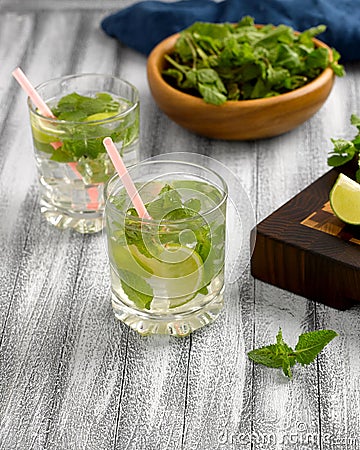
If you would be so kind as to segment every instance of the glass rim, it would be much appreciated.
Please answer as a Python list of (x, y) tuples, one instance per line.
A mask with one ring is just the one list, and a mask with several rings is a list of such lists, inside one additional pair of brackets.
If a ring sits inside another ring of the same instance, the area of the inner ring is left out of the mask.
[(136, 95), (136, 101), (127, 109), (111, 116), (105, 119), (101, 119), (88, 121), (76, 121), (60, 120), (56, 118), (45, 116), (39, 112), (30, 97), (28, 95), (27, 101), (28, 107), (30, 112), (41, 119), (50, 123), (63, 124), (72, 124), (76, 125), (83, 124), (100, 124), (114, 121), (118, 119), (126, 116), (138, 107), (140, 99), (138, 89), (130, 82), (122, 78), (110, 74), (98, 73), (83, 73), (79, 74), (71, 74), (50, 79), (35, 86), (35, 90), (39, 93), (41, 89), (52, 83), (58, 83), (65, 80), (86, 77), (93, 77), (91, 78), (100, 77), (116, 80), (126, 84)]
[[(110, 208), (112, 212), (121, 217), (136, 222), (141, 223), (144, 225), (178, 225), (194, 221), (200, 218), (205, 218), (223, 206), (223, 204), (227, 201), (228, 195), (228, 187), (223, 177), (210, 168), (201, 166), (195, 163), (177, 160), (166, 160), (158, 159), (155, 161), (144, 160), (128, 168), (128, 171), (131, 177), (131, 171), (137, 167), (161, 163), (167, 163), (184, 164), (188, 166), (195, 167), (208, 171), (217, 177), (222, 182), (222, 189), (207, 180), (213, 186), (218, 189), (221, 194), (221, 198), (217, 204), (211, 208), (201, 213), (197, 213), (193, 216), (188, 218), (174, 220), (156, 219), (144, 219), (138, 216), (135, 216), (119, 210), (109, 200), (110, 193), (108, 191), (110, 184), (116, 180), (121, 182), (120, 176), (116, 173), (105, 183), (104, 190), (105, 203), (104, 214), (106, 214), (106, 210)], [(129, 198), (130, 204), (129, 202), (130, 208), (134, 206)], [(123, 189), (125, 188), (121, 183)]]

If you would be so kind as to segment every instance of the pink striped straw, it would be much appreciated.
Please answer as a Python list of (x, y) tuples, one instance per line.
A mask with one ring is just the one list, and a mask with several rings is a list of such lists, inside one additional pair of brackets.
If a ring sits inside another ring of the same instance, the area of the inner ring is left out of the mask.
[[(55, 119), (57, 118), (54, 115), (51, 110), (45, 102), (40, 96), (19, 66), (12, 73), (12, 74), (19, 84), (30, 98), (43, 116)], [(99, 205), (98, 199), (99, 195), (98, 189), (95, 187), (91, 187), (87, 189), (87, 191), (91, 202), (86, 205), (90, 209), (98, 209)], [(76, 167), (77, 163), (73, 162), (68, 164), (78, 178), (82, 179), (81, 175), (78, 171)], [(62, 142), (59, 141), (55, 142), (51, 142), (50, 144), (55, 150), (62, 146)]]
[(145, 219), (151, 219), (151, 217), (147, 211), (145, 206), (136, 188), (132, 179), (129, 174), (125, 165), (118, 151), (111, 138), (112, 137), (106, 137), (103, 141), (104, 146), (115, 168), (118, 173), (125, 188), (140, 218)]

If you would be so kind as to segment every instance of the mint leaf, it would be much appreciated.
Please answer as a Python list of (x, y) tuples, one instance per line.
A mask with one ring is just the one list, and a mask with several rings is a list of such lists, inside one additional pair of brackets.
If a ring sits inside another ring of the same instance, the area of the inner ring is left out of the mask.
[(341, 155), (335, 154), (331, 154), (333, 155), (329, 156), (327, 161), (329, 166), (334, 167), (338, 167), (345, 164), (346, 163), (353, 159), (353, 156), (347, 154)]
[(117, 112), (119, 108), (119, 103), (112, 98), (110, 94), (104, 93), (97, 93), (95, 97), (83, 96), (75, 92), (61, 98), (58, 103), (57, 106), (52, 109), (53, 114), (60, 120), (76, 121), (80, 121), (94, 114), (105, 112)]
[(356, 171), (356, 175), (355, 177), (357, 182), (360, 183), (360, 168)]
[[(180, 194), (174, 189), (170, 185), (166, 184), (161, 190), (157, 198), (150, 202), (145, 205), (151, 217), (156, 220), (160, 220), (164, 218), (167, 214), (175, 210), (181, 209), (182, 205), (182, 200)], [(175, 220), (174, 218), (171, 220)]]
[(52, 155), (50, 158), (50, 160), (59, 162), (63, 163), (72, 162), (74, 161), (74, 158), (70, 151), (69, 153), (64, 145), (63, 146), (53, 150)]
[[(153, 292), (151, 286), (141, 277), (131, 272), (124, 270), (120, 270), (119, 273), (121, 280), (121, 284), (123, 289), (125, 293), (128, 297), (138, 308), (143, 309), (150, 309), (151, 302), (153, 298)], [(134, 288), (135, 285), (137, 289)]]
[(201, 208), (201, 204), (200, 200), (195, 198), (191, 198), (191, 199), (185, 201), (184, 203), (184, 207), (193, 211), (197, 213), (199, 212)]
[(127, 212), (128, 216), (125, 220), (125, 235), (126, 243), (128, 246), (132, 245), (136, 246), (140, 253), (147, 257), (151, 258), (152, 256), (147, 247), (144, 241), (143, 236), (144, 230), (142, 225), (140, 221), (131, 220), (131, 216), (138, 217), (136, 210), (133, 208), (129, 208)]
[[(329, 152), (328, 161), (328, 165), (333, 167), (337, 167), (342, 165), (350, 161), (356, 157), (359, 157), (360, 153), (360, 118), (353, 113), (351, 116), (351, 124), (356, 126), (358, 130), (358, 133), (353, 140), (339, 139), (330, 139), (334, 146), (333, 149)], [(357, 171), (356, 176), (358, 182), (360, 176)], [(360, 166), (360, 158), (359, 160), (359, 168)]]
[(216, 88), (216, 86), (209, 85), (201, 83), (198, 84), (198, 89), (203, 98), (206, 103), (214, 104), (215, 105), (219, 105), (223, 104), (226, 100), (227, 99), (225, 95)]
[(294, 365), (296, 361), (293, 355), (294, 352), (292, 348), (287, 345), (283, 340), (282, 335), (282, 331), (280, 328), (276, 338), (276, 344), (271, 345), (260, 348), (252, 351), (248, 353), (248, 357), (255, 362), (266, 366), (272, 368), (282, 368), (285, 375), (291, 378), (292, 374), (290, 368)]
[(282, 367), (283, 361), (283, 356), (280, 352), (278, 345), (275, 344), (256, 349), (248, 352), (248, 357), (255, 362), (272, 368), (278, 368)]
[(292, 378), (291, 368), (298, 362), (303, 365), (312, 363), (319, 353), (337, 334), (337, 333), (331, 330), (320, 330), (307, 333), (300, 335), (295, 350), (294, 350), (287, 344), (283, 340), (281, 327), (276, 337), (276, 342), (277, 343), (260, 348), (248, 352), (248, 357), (256, 363), (264, 365), (271, 368), (282, 368), (283, 372), (288, 378)]
[(360, 117), (356, 116), (358, 115), (352, 114), (351, 117), (351, 124), (357, 127), (360, 132)]
[(355, 155), (357, 151), (356, 147), (355, 147), (353, 142), (343, 139), (330, 139), (334, 145), (333, 151), (329, 153), (328, 161), (328, 165), (333, 167), (337, 167), (342, 165), (352, 160)]
[(337, 333), (331, 330), (319, 330), (306, 333), (299, 336), (298, 342), (295, 348), (296, 361), (303, 365), (312, 363), (316, 357), (331, 340), (338, 336)]

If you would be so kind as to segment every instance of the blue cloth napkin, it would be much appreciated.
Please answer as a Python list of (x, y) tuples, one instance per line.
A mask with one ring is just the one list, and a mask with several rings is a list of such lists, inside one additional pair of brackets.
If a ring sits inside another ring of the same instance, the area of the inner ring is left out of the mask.
[(177, 2), (167, 3), (159, 1), (143, 1), (121, 10), (103, 19), (101, 23), (102, 28), (108, 35), (116, 38), (124, 44), (148, 56), (154, 46), (166, 37), (187, 27), (196, 21), (218, 22), (236, 22), (246, 15), (253, 17), (256, 23), (263, 24), (271, 23), (275, 25), (284, 24), (290, 26), (299, 31), (321, 24), (327, 25), (327, 31), (318, 37), (339, 51), (342, 57), (341, 62), (360, 59), (360, 0), (227, 0), (217, 3), (211, 0), (182, 0)]

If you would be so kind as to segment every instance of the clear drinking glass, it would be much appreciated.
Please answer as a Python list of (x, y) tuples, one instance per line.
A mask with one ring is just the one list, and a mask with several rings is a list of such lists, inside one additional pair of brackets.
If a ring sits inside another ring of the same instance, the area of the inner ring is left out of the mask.
[(155, 161), (148, 160), (131, 167), (129, 171), (151, 217), (151, 221), (139, 218), (124, 188), (120, 178), (116, 175), (106, 184), (105, 229), (110, 265), (113, 309), (116, 317), (141, 334), (168, 334), (176, 336), (185, 336), (197, 329), (214, 321), (223, 307), (227, 190), (226, 182), (214, 171), (190, 162), (159, 159)]
[(41, 211), (49, 222), (60, 228), (72, 228), (83, 233), (93, 233), (102, 229), (103, 224), (102, 217), (104, 206), (103, 186), (114, 173), (114, 168), (102, 143), (104, 137), (111, 136), (123, 158), (125, 164), (129, 166), (137, 162), (139, 158), (139, 95), (137, 89), (126, 81), (110, 75), (100, 74), (77, 74), (50, 80), (36, 87), (37, 91), (50, 107), (57, 118), (50, 118), (42, 115), (29, 98), (28, 103), (36, 162), (40, 184), (41, 197), (40, 201)]

